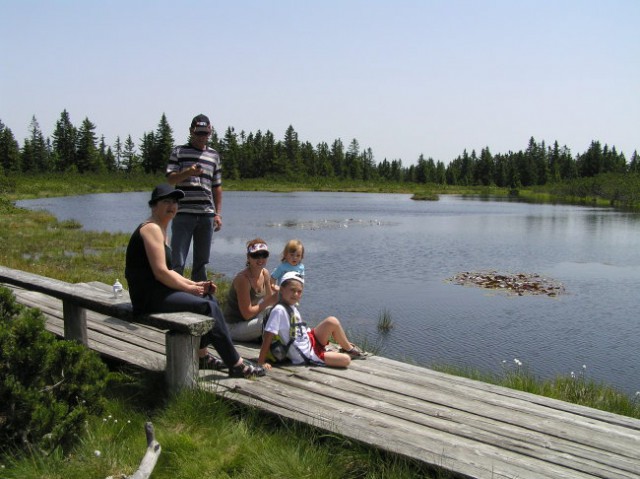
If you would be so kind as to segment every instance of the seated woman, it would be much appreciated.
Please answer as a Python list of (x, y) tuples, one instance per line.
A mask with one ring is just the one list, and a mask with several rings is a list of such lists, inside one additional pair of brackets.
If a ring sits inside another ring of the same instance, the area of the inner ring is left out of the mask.
[(269, 255), (268, 247), (265, 241), (260, 238), (256, 238), (247, 242), (247, 252), (246, 267), (235, 276), (228, 293), (224, 314), (232, 339), (236, 341), (260, 341), (262, 333), (262, 321), (261, 314), (267, 307), (272, 306), (277, 302), (278, 295), (272, 288), (269, 271), (265, 268)]
[[(191, 281), (171, 269), (171, 250), (167, 242), (167, 227), (176, 214), (178, 199), (185, 197), (183, 192), (168, 184), (161, 184), (153, 190), (149, 204), (151, 211), (149, 218), (139, 225), (132, 235), (127, 248), (125, 274), (128, 284), (134, 313), (178, 312), (187, 311), (210, 316), (215, 320), (213, 328), (201, 338), (199, 355), (201, 368), (219, 369), (226, 365), (229, 369), (229, 377), (245, 377), (262, 376), (266, 373), (263, 368), (242, 359), (234, 347), (221, 311), (216, 300), (211, 294), (217, 287), (209, 281), (199, 282)], [(219, 359), (207, 353), (207, 344), (212, 344), (223, 360)]]

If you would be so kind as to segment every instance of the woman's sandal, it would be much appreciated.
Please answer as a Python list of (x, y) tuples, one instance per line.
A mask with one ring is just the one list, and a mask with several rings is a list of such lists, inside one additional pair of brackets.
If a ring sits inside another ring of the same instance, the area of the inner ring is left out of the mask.
[(259, 365), (256, 365), (248, 361), (243, 359), (243, 363), (236, 366), (231, 367), (229, 370), (229, 377), (236, 378), (250, 378), (264, 376), (266, 373), (265, 368)]
[(225, 363), (219, 358), (215, 356), (208, 352), (207, 352), (205, 356), (199, 358), (199, 368), (204, 369), (221, 370), (226, 368)]

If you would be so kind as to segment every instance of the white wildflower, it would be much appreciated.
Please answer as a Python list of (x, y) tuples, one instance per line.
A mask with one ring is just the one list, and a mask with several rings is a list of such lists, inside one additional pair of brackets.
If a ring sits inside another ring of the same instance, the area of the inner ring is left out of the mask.
[(97, 450), (94, 450), (94, 454), (96, 457), (100, 457), (101, 455), (101, 451)]

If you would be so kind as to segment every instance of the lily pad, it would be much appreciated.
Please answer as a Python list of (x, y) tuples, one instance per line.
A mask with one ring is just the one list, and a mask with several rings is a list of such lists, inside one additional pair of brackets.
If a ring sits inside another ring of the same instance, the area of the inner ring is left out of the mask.
[(562, 283), (535, 273), (502, 273), (494, 271), (486, 272), (462, 272), (457, 274), (447, 280), (455, 284), (469, 286), (475, 286), (504, 292), (508, 294), (521, 296), (526, 295), (543, 295), (554, 297), (565, 293), (565, 289)]

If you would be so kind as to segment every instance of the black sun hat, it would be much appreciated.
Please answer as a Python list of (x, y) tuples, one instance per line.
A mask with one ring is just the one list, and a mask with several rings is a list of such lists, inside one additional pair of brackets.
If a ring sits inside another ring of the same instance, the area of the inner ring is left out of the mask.
[(185, 194), (182, 190), (176, 189), (171, 184), (165, 183), (155, 187), (152, 193), (151, 198), (149, 201), (149, 206), (152, 206), (162, 199), (171, 198), (181, 199), (184, 198)]

